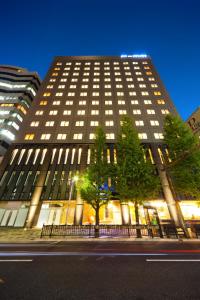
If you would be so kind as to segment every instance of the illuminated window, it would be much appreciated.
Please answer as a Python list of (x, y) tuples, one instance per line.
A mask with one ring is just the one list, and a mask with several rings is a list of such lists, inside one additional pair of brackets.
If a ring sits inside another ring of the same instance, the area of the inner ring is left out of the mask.
[(156, 139), (164, 139), (163, 133), (154, 133), (155, 140)]
[(147, 134), (145, 133), (138, 133), (139, 140), (140, 139), (147, 139)]
[(154, 95), (159, 96), (161, 95), (161, 92), (157, 91), (156, 92), (155, 90)]
[(93, 78), (94, 83), (95, 82), (99, 82), (101, 80), (98, 78)]
[(118, 105), (125, 105), (125, 101), (123, 100), (118, 100)]
[(82, 81), (84, 82), (88, 82), (90, 80), (87, 78), (83, 78)]
[(99, 96), (99, 92), (94, 92), (93, 91), (92, 96)]
[(169, 114), (169, 110), (167, 109), (162, 109), (161, 112), (163, 114)]
[(104, 85), (105, 88), (111, 88), (111, 85), (109, 84)]
[(90, 133), (89, 135), (89, 139), (95, 139), (95, 134), (94, 133)]
[(87, 89), (88, 87), (88, 85), (81, 85), (82, 90), (83, 89)]
[(47, 121), (45, 124), (46, 127), (53, 127), (55, 122), (53, 121)]
[(49, 140), (51, 136), (51, 134), (42, 134), (41, 136), (41, 140)]
[(95, 89), (98, 89), (99, 87), (99, 85), (93, 85), (94, 90)]
[(117, 96), (124, 96), (124, 92), (117, 92)]
[(136, 92), (129, 92), (129, 96), (136, 96)]
[(157, 100), (157, 102), (160, 106), (161, 105), (165, 104), (165, 101), (161, 99)]
[(127, 111), (125, 110), (119, 110), (119, 115), (123, 115), (127, 114)]
[(91, 115), (99, 115), (99, 110), (91, 110)]
[(138, 110), (133, 110), (133, 114), (136, 115), (137, 114), (141, 114), (141, 110), (137, 109)]
[(61, 127), (65, 127), (69, 126), (69, 121), (61, 121), (60, 125)]
[(147, 74), (148, 76), (153, 74), (151, 73), (153, 72), (146, 72), (146, 76)]
[(60, 93), (56, 93), (55, 96), (63, 96), (63, 93), (59, 92)]
[(64, 110), (63, 113), (63, 115), (71, 115), (71, 110)]
[(142, 91), (141, 94), (143, 96), (149, 95), (150, 94), (146, 91)]
[(84, 126), (84, 121), (76, 121), (75, 126), (81, 126), (79, 127)]
[[(115, 78), (115, 81), (119, 82), (120, 81), (121, 83), (122, 79), (120, 78)], [(110, 81), (110, 80), (109, 79), (109, 81)]]
[(60, 89), (64, 89), (65, 87), (65, 85), (59, 85), (58, 88)]
[(34, 121), (32, 122), (31, 122), (30, 126), (33, 127), (38, 127), (39, 125), (39, 121)]
[(73, 101), (71, 101), (67, 100), (65, 103), (65, 105), (73, 105)]
[(90, 121), (90, 126), (99, 126), (99, 122), (97, 121)]
[(113, 114), (113, 110), (105, 110), (105, 115), (112, 115)]
[(135, 120), (135, 125), (138, 126), (144, 126), (144, 121), (142, 120), (137, 120), (136, 122)]
[(146, 105), (152, 104), (151, 100), (144, 100), (144, 104), (148, 104)]
[(33, 134), (26, 134), (24, 140), (33, 140), (35, 135)]
[(113, 120), (107, 120), (109, 121), (105, 121), (105, 126), (107, 127), (114, 126), (114, 124)]
[(159, 121), (157, 120), (150, 120), (151, 127), (152, 126), (159, 126)]
[(157, 88), (159, 86), (156, 84), (151, 84), (152, 89), (153, 88)]
[(52, 94), (50, 93), (44, 93), (43, 96), (48, 97)]
[(51, 82), (56, 82), (56, 79), (51, 78), (50, 81)]
[(69, 88), (71, 89), (75, 89), (76, 87), (76, 85), (70, 85)]
[(133, 81), (133, 78), (129, 77), (130, 78), (126, 78), (126, 81), (131, 82)]
[(43, 111), (39, 110), (35, 112), (35, 115), (43, 115)]
[(78, 110), (77, 113), (77, 115), (85, 115), (85, 110)]
[(137, 81), (143, 81), (145, 80), (141, 77), (139, 77), (138, 76)]
[(138, 63), (139, 62), (134, 62), (136, 61), (132, 62), (133, 65), (137, 65)]
[(65, 72), (61, 75), (66, 76), (70, 75), (68, 74), (70, 73)]
[(48, 84), (47, 89), (53, 89), (53, 85), (49, 85)]
[(60, 101), (53, 101), (52, 105), (60, 105)]
[(83, 134), (81, 133), (77, 133), (73, 135), (73, 139), (76, 140), (81, 140), (83, 136)]
[(148, 109), (147, 112), (147, 114), (155, 114), (155, 110), (152, 110)]
[(149, 77), (148, 80), (151, 81), (155, 81), (155, 78), (151, 77)]
[(114, 139), (115, 138), (115, 134), (113, 133), (106, 133), (106, 139)]
[(129, 83), (128, 88), (134, 88), (134, 84), (130, 84)]
[(67, 79), (65, 78), (63, 78), (59, 81), (63, 82), (67, 82)]
[(99, 105), (99, 101), (94, 100), (93, 102), (92, 100), (92, 105)]
[(146, 84), (139, 84), (139, 87), (142, 88), (146, 88)]
[(79, 105), (86, 105), (86, 101), (84, 100), (80, 101), (79, 100)]
[(138, 100), (131, 100), (131, 104), (134, 105), (135, 105), (139, 104)]
[(49, 115), (57, 115), (58, 111), (56, 110), (51, 110), (49, 113)]
[(75, 92), (68, 92), (67, 96), (75, 96)]
[(57, 140), (65, 140), (67, 136), (67, 134), (57, 134)]
[(118, 85), (117, 83), (116, 88), (123, 88), (123, 85), (119, 84)]
[(105, 100), (105, 105), (112, 105), (112, 101), (110, 100)]

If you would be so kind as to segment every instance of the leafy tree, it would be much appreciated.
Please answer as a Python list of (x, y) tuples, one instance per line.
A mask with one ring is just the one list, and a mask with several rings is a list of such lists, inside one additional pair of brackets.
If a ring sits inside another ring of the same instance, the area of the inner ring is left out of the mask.
[[(134, 203), (135, 208), (135, 212), (136, 224), (139, 225), (139, 216), (138, 205), (142, 205), (145, 200), (156, 196), (160, 189), (160, 182), (158, 176), (156, 176), (156, 172), (155, 167), (149, 160), (146, 160), (145, 151), (142, 146), (138, 137), (138, 133), (133, 126), (132, 121), (129, 117), (125, 116), (122, 120), (122, 124), (120, 133), (118, 138), (117, 147), (117, 165), (116, 188), (122, 203), (130, 201)], [(137, 230), (137, 236), (141, 237), (140, 230)]]
[(111, 194), (109, 190), (106, 185), (109, 175), (109, 166), (107, 162), (106, 151), (106, 139), (104, 131), (101, 127), (97, 127), (95, 135), (95, 141), (92, 147), (91, 152), (91, 161), (89, 166), (83, 175), (80, 181), (80, 191), (82, 199), (84, 200), (94, 208), (95, 212), (95, 224), (99, 226), (99, 213), (100, 207), (108, 203)]
[(177, 194), (183, 194), (189, 197), (200, 197), (200, 153), (199, 142), (198, 138), (194, 135), (188, 125), (183, 122), (179, 117), (170, 115), (165, 118), (164, 129), (164, 142), (168, 145), (170, 161), (167, 165), (166, 169), (168, 173), (171, 178), (173, 185), (175, 189)]

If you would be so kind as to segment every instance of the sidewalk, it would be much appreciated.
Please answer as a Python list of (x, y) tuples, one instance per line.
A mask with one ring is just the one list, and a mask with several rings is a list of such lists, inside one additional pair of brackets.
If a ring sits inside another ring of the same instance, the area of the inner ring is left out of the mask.
[(153, 238), (153, 239), (148, 237), (138, 238), (133, 237), (129, 238), (123, 237), (102, 237), (98, 238), (90, 237), (59, 237), (61, 236), (46, 237), (40, 238), (41, 230), (42, 229), (27, 229), (19, 228), (21, 229), (15, 228), (17, 229), (5, 228), (1, 228), (0, 231), (0, 243), (24, 243), (33, 242), (56, 241), (74, 241), (89, 242), (87, 241), (94, 242), (130, 242), (184, 242), (199, 242), (200, 244), (200, 239), (189, 239), (191, 240), (185, 239), (176, 239), (162, 238), (164, 239), (158, 238)]

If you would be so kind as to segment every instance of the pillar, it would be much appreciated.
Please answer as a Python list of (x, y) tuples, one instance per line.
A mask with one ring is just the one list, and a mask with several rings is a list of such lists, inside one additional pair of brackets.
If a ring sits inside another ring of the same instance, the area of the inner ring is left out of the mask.
[(121, 207), (122, 221), (122, 225), (129, 225), (131, 223), (130, 220), (130, 214), (129, 205), (126, 203), (121, 203)]

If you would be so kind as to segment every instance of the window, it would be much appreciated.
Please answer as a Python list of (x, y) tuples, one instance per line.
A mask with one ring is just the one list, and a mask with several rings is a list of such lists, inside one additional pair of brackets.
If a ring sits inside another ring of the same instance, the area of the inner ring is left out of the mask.
[(117, 84), (116, 87), (117, 88), (123, 88), (123, 85), (121, 85)]
[(165, 104), (165, 101), (161, 99), (160, 99), (156, 101), (158, 102), (157, 103), (160, 105)]
[(125, 105), (125, 101), (123, 100), (118, 100), (118, 105)]
[(33, 140), (35, 135), (33, 134), (26, 134), (24, 140)]
[(84, 100), (80, 101), (79, 100), (79, 105), (86, 105), (86, 101)]
[(61, 121), (60, 126), (63, 127), (69, 126), (69, 121)]
[(158, 120), (150, 120), (151, 127), (152, 126), (159, 126), (159, 124)]
[(35, 115), (43, 115), (43, 111), (39, 110), (37, 111), (36, 111)]
[(50, 81), (51, 82), (56, 82), (56, 79), (51, 78)]
[(93, 102), (92, 100), (92, 105), (99, 105), (99, 101), (94, 100)]
[(53, 85), (49, 85), (48, 84), (47, 89), (53, 89)]
[(164, 139), (163, 133), (154, 133), (155, 140), (156, 139)]
[(151, 87), (154, 88), (158, 88), (158, 85), (156, 84), (151, 84)]
[(103, 87), (107, 88), (111, 88), (111, 85), (109, 84), (107, 84)]
[(117, 96), (124, 96), (124, 92), (117, 92)]
[(78, 110), (77, 113), (77, 115), (85, 115), (85, 110)]
[(105, 115), (112, 115), (113, 114), (113, 110), (105, 110)]
[(95, 134), (94, 133), (90, 133), (89, 135), (89, 139), (95, 139)]
[[(123, 80), (120, 78), (115, 78), (115, 81), (120, 82)], [(109, 81), (110, 81), (110, 80), (109, 79)]]
[(46, 127), (53, 127), (54, 125), (54, 121), (47, 121), (45, 124)]
[(155, 110), (148, 109), (147, 112), (147, 114), (155, 114)]
[(44, 93), (43, 96), (48, 97), (52, 94), (50, 93)]
[(88, 85), (81, 85), (82, 90), (83, 89), (87, 89), (88, 87)]
[(136, 122), (135, 120), (135, 125), (138, 126), (144, 126), (144, 121), (142, 120), (137, 120)]
[(75, 92), (68, 92), (67, 96), (75, 96)]
[(136, 92), (129, 92), (129, 96), (136, 96)]
[(133, 114), (136, 115), (137, 114), (141, 114), (141, 110), (137, 109), (138, 110), (133, 110)]
[(79, 127), (84, 126), (84, 121), (76, 121), (75, 126), (81, 126)]
[(161, 112), (163, 114), (169, 114), (169, 110), (167, 109), (162, 109)]
[(71, 89), (75, 89), (76, 87), (76, 85), (70, 85), (69, 89), (70, 88)]
[(97, 121), (90, 121), (90, 126), (99, 126), (99, 122)]
[(58, 111), (56, 110), (51, 110), (49, 113), (49, 115), (57, 115)]
[(155, 90), (154, 95), (159, 96), (161, 95), (161, 92), (157, 91), (156, 92)]
[(142, 91), (141, 94), (143, 96), (149, 95), (150, 94), (146, 91)]
[(99, 85), (93, 85), (93, 89), (98, 89), (99, 87)]
[(99, 92), (94, 92), (93, 91), (92, 96), (99, 96)]
[(67, 100), (65, 103), (65, 105), (73, 105), (73, 101), (71, 101)]
[(146, 72), (146, 76), (147, 74), (148, 76), (153, 74), (151, 73), (153, 72)]
[(64, 82), (68, 81), (67, 80), (66, 78), (63, 78), (59, 81)]
[(130, 78), (126, 78), (126, 81), (131, 82), (129, 81), (133, 81), (133, 78), (129, 77)]
[(79, 80), (77, 78), (73, 78), (72, 77), (71, 82), (77, 82)]
[(33, 127), (38, 127), (39, 125), (39, 121), (34, 121), (30, 123), (30, 126)]
[(81, 133), (77, 133), (73, 135), (73, 139), (76, 140), (81, 140), (83, 136), (83, 134)]
[(87, 78), (83, 78), (82, 81), (84, 82), (88, 82), (90, 80)]
[(155, 78), (151, 77), (149, 77), (148, 80), (151, 81), (155, 81)]
[(145, 133), (138, 133), (139, 140), (140, 139), (147, 139), (147, 134)]
[(125, 110), (119, 110), (119, 114), (122, 115), (128, 114), (127, 113), (127, 111)]
[(143, 81), (145, 80), (141, 77), (139, 77), (138, 76), (137, 81)]
[(60, 101), (53, 101), (52, 105), (60, 105)]
[(139, 84), (139, 87), (142, 88), (146, 88), (146, 84)]
[(129, 83), (128, 88), (134, 88), (134, 84), (130, 84)]
[(114, 126), (114, 122), (111, 120), (107, 121), (105, 121), (105, 126), (107, 127)]
[(65, 85), (59, 85), (58, 88), (60, 89), (64, 89), (65, 87)]
[(99, 110), (91, 110), (91, 115), (99, 115)]
[(105, 105), (112, 105), (112, 101), (110, 100), (105, 100)]
[(59, 92), (60, 93), (56, 93), (55, 96), (63, 96), (63, 93)]
[(131, 104), (134, 105), (135, 105), (139, 104), (138, 100), (131, 100)]
[(106, 139), (114, 139), (115, 137), (114, 133), (106, 133)]
[(57, 134), (57, 140), (65, 140), (67, 136), (67, 134)]
[(95, 82), (99, 82), (101, 80), (98, 78), (94, 78), (93, 81)]
[(146, 105), (151, 104), (152, 104), (151, 100), (144, 100), (144, 104), (148, 104)]
[(51, 135), (52, 134), (42, 134), (41, 136), (41, 140), (49, 140)]
[(61, 75), (65, 76), (68, 76), (70, 74), (66, 72)]
[(86, 97), (84, 96), (87, 96), (87, 92), (82, 92), (81, 91), (80, 96)]
[(63, 113), (63, 115), (71, 115), (71, 110), (64, 110)]

